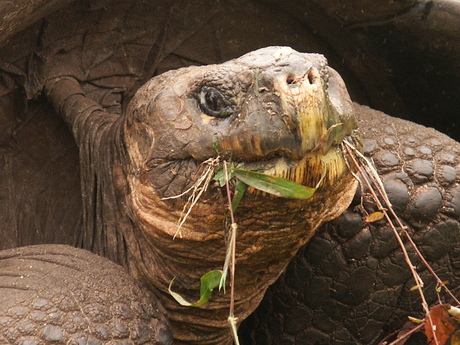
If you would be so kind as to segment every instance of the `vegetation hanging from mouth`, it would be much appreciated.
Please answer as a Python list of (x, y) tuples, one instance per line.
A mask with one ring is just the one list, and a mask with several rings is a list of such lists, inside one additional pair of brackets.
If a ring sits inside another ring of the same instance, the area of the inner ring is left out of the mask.
[[(292, 181), (282, 178), (254, 171), (236, 168), (234, 164), (226, 161), (217, 156), (216, 158), (211, 158), (203, 162), (198, 168), (195, 181), (192, 186), (182, 193), (171, 197), (161, 198), (165, 200), (177, 198), (190, 194), (183, 209), (174, 238), (179, 235), (181, 237), (181, 229), (191, 211), (202, 195), (207, 189), (212, 180), (216, 181), (220, 187), (224, 187), (232, 179), (236, 180), (236, 185), (235, 196), (231, 204), (234, 212), (248, 185), (249, 186), (260, 191), (280, 197), (284, 198), (299, 199), (308, 199), (312, 197), (324, 178), (327, 169), (323, 167), (323, 172), (319, 181), (314, 188), (307, 187)], [(225, 175), (224, 168), (227, 164), (231, 164)]]
[[(203, 170), (193, 185), (183, 193), (174, 197), (179, 197), (191, 192), (190, 196), (184, 207), (174, 238), (181, 235), (180, 230), (191, 210), (201, 196), (207, 189), (212, 179), (218, 183), (220, 187), (226, 187), (227, 203), (230, 221), (230, 239), (227, 245), (225, 259), (222, 270), (215, 270), (208, 272), (201, 277), (200, 297), (198, 301), (194, 303), (187, 301), (179, 294), (171, 290), (175, 277), (170, 282), (168, 289), (171, 296), (182, 306), (197, 307), (208, 302), (212, 295), (213, 290), (217, 287), (225, 291), (227, 277), (230, 272), (230, 307), (228, 320), (235, 344), (239, 345), (236, 323), (237, 319), (234, 314), (234, 296), (236, 249), (236, 234), (238, 226), (235, 220), (234, 213), (248, 186), (260, 191), (284, 198), (303, 199), (308, 199), (313, 196), (325, 175), (325, 170), (316, 188), (307, 187), (280, 177), (276, 177), (258, 172), (236, 168), (233, 163), (229, 163), (223, 159), (221, 163), (219, 155), (217, 158), (209, 159), (201, 164), (199, 170)], [(232, 179), (236, 180), (234, 193), (232, 199), (229, 184)]]

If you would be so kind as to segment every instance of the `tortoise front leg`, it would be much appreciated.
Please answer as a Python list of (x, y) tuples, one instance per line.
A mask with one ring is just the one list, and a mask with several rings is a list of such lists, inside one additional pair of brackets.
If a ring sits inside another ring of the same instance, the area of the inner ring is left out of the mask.
[(123, 180), (124, 176), (121, 162), (122, 150), (122, 142), (120, 134), (121, 122), (122, 117), (105, 111), (101, 106), (86, 96), (76, 78), (69, 76), (52, 78), (45, 83), (44, 92), (55, 109), (62, 117), (69, 126), (79, 149), (82, 199), (83, 199), (83, 213), (82, 217), (83, 229), (83, 247), (121, 264), (126, 264), (126, 251), (121, 228), (130, 225), (124, 213), (122, 203), (117, 196), (115, 180)]
[(92, 144), (97, 144), (103, 136), (103, 134), (113, 126), (118, 116), (107, 112), (97, 103), (86, 96), (79, 83), (74, 77), (70, 76), (53, 78), (45, 83), (44, 91), (50, 102), (58, 113), (60, 114), (70, 127), (77, 143), (80, 148), (86, 144), (88, 139), (91, 140)]

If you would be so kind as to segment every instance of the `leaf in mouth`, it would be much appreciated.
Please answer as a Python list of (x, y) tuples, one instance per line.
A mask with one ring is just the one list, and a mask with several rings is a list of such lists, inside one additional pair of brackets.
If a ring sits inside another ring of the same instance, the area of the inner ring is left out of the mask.
[(237, 179), (252, 187), (267, 193), (286, 198), (305, 199), (310, 199), (314, 194), (317, 188), (310, 188), (282, 178), (251, 171), (239, 169), (232, 169), (232, 172)]

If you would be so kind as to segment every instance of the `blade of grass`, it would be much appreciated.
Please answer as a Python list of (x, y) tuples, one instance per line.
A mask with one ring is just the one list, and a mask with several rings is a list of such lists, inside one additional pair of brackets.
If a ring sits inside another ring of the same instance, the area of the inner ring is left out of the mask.
[(236, 244), (232, 242), (236, 240), (236, 232), (237, 228), (236, 224), (232, 224), (230, 227), (230, 232), (229, 241), (227, 245), (226, 254), (226, 255), (222, 272), (222, 276), (219, 283), (219, 292), (223, 287), (224, 293), (226, 293), (226, 289), (225, 288), (230, 264), (232, 255), (232, 250), (235, 245)]
[(237, 328), (236, 324), (237, 320), (238, 319), (233, 316), (229, 316), (228, 319), (232, 333), (234, 341), (234, 345), (240, 345), (238, 336), (237, 332)]
[(241, 181), (237, 181), (236, 185), (235, 186), (235, 192), (232, 200), (231, 207), (233, 212), (235, 212), (247, 188), (247, 184)]
[[(360, 158), (367, 164), (364, 165), (372, 169), (369, 173), (373, 176), (377, 176), (377, 189), (382, 198), (388, 206), (388, 210), (394, 218), (398, 224), (401, 229), (408, 229), (402, 223), (392, 207), (387, 195), (386, 195), (384, 187), (376, 171), (373, 167), (371, 162), (363, 155), (350, 144), (347, 142), (345, 143), (354, 149), (356, 154)], [(450, 296), (454, 302), (460, 305), (460, 301), (455, 297), (445, 284), (434, 271), (422, 254), (419, 250), (415, 243), (412, 239), (409, 233), (406, 232), (406, 236), (409, 242), (422, 262), (436, 280), (438, 285), (442, 287)]]
[(200, 174), (196, 181), (191, 187), (181, 194), (170, 197), (162, 198), (164, 200), (178, 198), (188, 193), (192, 192), (183, 208), (181, 217), (179, 220), (178, 227), (175, 233), (173, 237), (174, 240), (178, 234), (182, 238), (181, 229), (182, 227), (196, 203), (197, 203), (201, 196), (207, 189), (212, 179), (215, 175), (214, 173), (220, 161), (220, 157), (211, 158), (201, 163), (197, 173), (198, 175), (203, 166), (206, 167), (204, 172)]
[(224, 168), (226, 179), (226, 188), (228, 203), (228, 207), (230, 215), (231, 225), (230, 244), (229, 248), (231, 251), (229, 269), (230, 267), (230, 301), (229, 316), (228, 318), (232, 332), (233, 339), (235, 344), (239, 345), (239, 341), (236, 327), (236, 323), (237, 319), (234, 315), (234, 301), (235, 279), (235, 272), (236, 250), (236, 241), (237, 225), (235, 221), (229, 184), (228, 177), (227, 161), (224, 161)]
[(307, 199), (311, 198), (315, 192), (317, 188), (310, 188), (285, 179), (252, 171), (237, 169), (233, 169), (232, 171), (236, 178), (248, 185), (259, 190), (275, 195), (286, 198)]

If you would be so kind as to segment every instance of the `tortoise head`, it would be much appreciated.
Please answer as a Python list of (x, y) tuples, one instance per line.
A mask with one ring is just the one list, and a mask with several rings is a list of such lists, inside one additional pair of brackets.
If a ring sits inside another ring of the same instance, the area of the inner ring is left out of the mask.
[(334, 184), (347, 168), (337, 148), (345, 136), (356, 136), (357, 123), (353, 114), (352, 104), (341, 77), (329, 66), (323, 55), (299, 53), (287, 47), (268, 47), (248, 54), (220, 65), (185, 68), (169, 72), (152, 79), (140, 89), (130, 104), (126, 120), (126, 141), (133, 171), (148, 176), (152, 186), (162, 197), (181, 194), (192, 182), (198, 165), (209, 158), (218, 156), (242, 165), (246, 169), (254, 170), (286, 178), (311, 187), (316, 186), (324, 170), (326, 175), (322, 182), (323, 189)]

